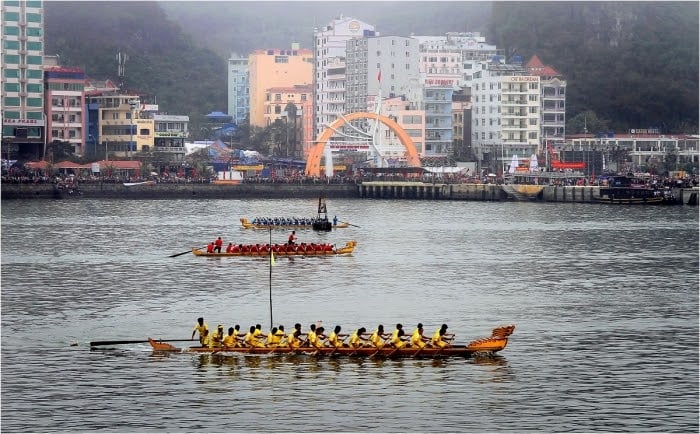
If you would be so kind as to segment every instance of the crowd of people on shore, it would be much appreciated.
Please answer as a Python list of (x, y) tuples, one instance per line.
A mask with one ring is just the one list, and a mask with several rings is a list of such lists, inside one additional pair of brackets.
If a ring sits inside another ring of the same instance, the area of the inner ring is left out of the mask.
[(327, 334), (320, 321), (309, 326), (308, 331), (303, 331), (300, 323), (295, 324), (293, 330), (287, 333), (283, 325), (271, 328), (267, 333), (263, 332), (260, 324), (251, 325), (247, 331), (242, 331), (238, 323), (224, 332), (224, 324), (219, 324), (215, 330), (210, 331), (208, 326), (203, 317), (199, 317), (190, 337), (193, 341), (198, 334), (200, 347), (225, 349), (246, 348), (289, 348), (293, 349), (306, 348), (316, 349), (329, 348), (375, 348), (379, 350), (386, 347), (398, 349), (407, 348), (417, 349), (428, 348), (445, 348), (450, 347), (455, 335), (447, 332), (448, 326), (443, 324), (429, 337), (424, 335), (424, 326), (419, 322), (409, 337), (399, 322), (391, 333), (384, 332), (384, 325), (379, 324), (373, 332), (369, 333), (365, 327), (358, 328), (349, 333), (342, 333), (341, 325), (336, 325), (331, 332)]

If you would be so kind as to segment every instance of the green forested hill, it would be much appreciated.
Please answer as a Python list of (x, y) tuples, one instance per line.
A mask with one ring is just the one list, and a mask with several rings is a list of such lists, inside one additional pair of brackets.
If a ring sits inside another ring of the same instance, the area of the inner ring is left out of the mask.
[(192, 131), (196, 134), (203, 116), (214, 110), (226, 111), (226, 60), (205, 47), (199, 46), (175, 23), (169, 20), (156, 2), (81, 2), (45, 2), (45, 28), (46, 54), (59, 54), (63, 65), (83, 68), (89, 77), (99, 79), (111, 78), (117, 83), (117, 64), (116, 55), (119, 51), (129, 57), (125, 65), (126, 76), (125, 87), (156, 98), (162, 112), (190, 115)]
[(571, 117), (586, 110), (593, 110), (598, 116), (608, 120), (610, 128), (620, 131), (632, 128), (660, 127), (666, 132), (697, 132), (698, 126), (699, 71), (698, 66), (699, 39), (698, 2), (529, 2), (507, 3), (495, 2), (489, 32), (498, 46), (506, 49), (509, 55), (520, 54), (526, 59), (536, 52), (544, 63), (552, 65), (566, 77), (568, 86), (567, 105), (567, 116)]
[(447, 2), (171, 2), (47, 2), (45, 6), (46, 54), (60, 54), (63, 65), (83, 67), (90, 77), (117, 79), (116, 52), (121, 51), (129, 56), (126, 66), (126, 87), (156, 96), (161, 109), (171, 113), (188, 114), (192, 120), (192, 131), (196, 134), (204, 114), (214, 110), (226, 111), (226, 58), (233, 52), (244, 54), (254, 48), (285, 47), (294, 42), (311, 47), (313, 27), (327, 24), (333, 17), (343, 14), (374, 24), (383, 35), (440, 34), (451, 31), (479, 31), (509, 54), (519, 54), (526, 59), (535, 52), (545, 62), (564, 74), (568, 82), (567, 115), (569, 119), (586, 110), (592, 110), (608, 122), (609, 128), (619, 130), (660, 126), (668, 132), (698, 131), (698, 2)]

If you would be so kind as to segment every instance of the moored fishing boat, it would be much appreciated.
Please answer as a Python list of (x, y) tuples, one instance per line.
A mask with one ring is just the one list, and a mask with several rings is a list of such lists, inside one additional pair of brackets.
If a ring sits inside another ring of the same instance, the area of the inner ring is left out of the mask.
[(494, 328), (490, 337), (472, 341), (464, 345), (454, 345), (443, 348), (426, 347), (422, 348), (408, 347), (398, 349), (388, 346), (378, 349), (374, 347), (366, 346), (357, 348), (345, 347), (336, 348), (332, 347), (301, 347), (294, 349), (286, 346), (264, 347), (198, 347), (178, 348), (170, 343), (148, 338), (149, 343), (154, 351), (171, 352), (204, 353), (235, 353), (255, 355), (272, 354), (307, 354), (317, 356), (345, 356), (395, 358), (407, 357), (422, 358), (469, 357), (475, 354), (494, 353), (501, 351), (506, 347), (509, 337), (515, 329), (514, 325)]
[(656, 205), (676, 204), (675, 198), (669, 189), (660, 189), (630, 177), (624, 176), (613, 176), (605, 179), (606, 185), (599, 187), (599, 195), (597, 199), (598, 203), (629, 205), (635, 205), (639, 204), (644, 205)]
[(283, 244), (248, 244), (244, 245), (240, 244), (235, 247), (235, 251), (228, 253), (224, 252), (218, 253), (209, 253), (205, 250), (200, 248), (192, 248), (192, 252), (195, 256), (216, 257), (261, 257), (270, 256), (271, 249), (275, 256), (320, 256), (347, 255), (352, 253), (357, 243), (355, 240), (350, 240), (343, 246), (338, 248), (329, 244), (311, 244), (303, 243), (291, 245)]
[(256, 218), (252, 221), (246, 218), (240, 218), (240, 222), (245, 229), (262, 229), (266, 230), (273, 229), (296, 230), (309, 229), (313, 229), (315, 225), (324, 224), (324, 228), (330, 225), (330, 229), (348, 228), (350, 223), (342, 222), (338, 222), (334, 224), (330, 221), (318, 220), (314, 218), (270, 218), (260, 219)]

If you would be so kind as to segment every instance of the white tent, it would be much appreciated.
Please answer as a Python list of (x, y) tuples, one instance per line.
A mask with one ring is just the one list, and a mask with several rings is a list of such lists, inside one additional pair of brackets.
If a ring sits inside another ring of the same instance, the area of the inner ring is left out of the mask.
[(508, 173), (512, 174), (515, 173), (517, 166), (518, 168), (519, 160), (517, 154), (514, 154), (508, 172)]
[(537, 172), (538, 170), (538, 160), (536, 155), (534, 154), (532, 154), (530, 158), (530, 164), (529, 168), (530, 172)]

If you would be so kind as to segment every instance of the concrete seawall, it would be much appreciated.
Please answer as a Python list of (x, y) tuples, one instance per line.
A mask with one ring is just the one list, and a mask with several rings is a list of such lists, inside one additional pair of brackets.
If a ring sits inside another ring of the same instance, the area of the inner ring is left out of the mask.
[[(507, 193), (503, 186), (494, 184), (453, 184), (402, 182), (365, 182), (361, 184), (251, 184), (227, 185), (203, 184), (162, 184), (127, 186), (120, 184), (80, 184), (77, 189), (59, 188), (50, 184), (1, 184), (0, 189), (2, 200), (23, 199), (61, 199), (84, 198), (111, 199), (248, 199), (265, 198), (274, 199), (297, 198), (318, 198), (322, 193), (331, 198), (396, 199), (431, 200), (496, 201), (513, 201), (512, 194)], [(594, 203), (600, 192), (597, 186), (543, 186), (540, 192), (530, 200), (542, 202)], [(698, 205), (698, 189), (673, 189), (678, 204)]]

